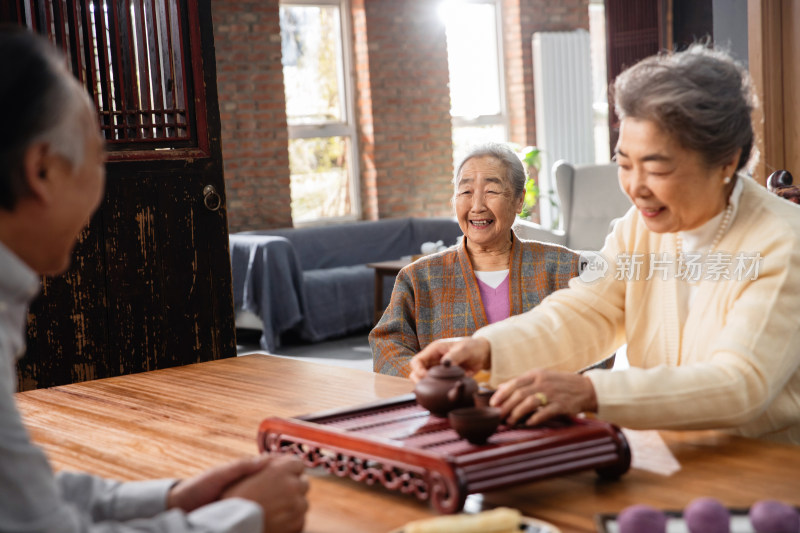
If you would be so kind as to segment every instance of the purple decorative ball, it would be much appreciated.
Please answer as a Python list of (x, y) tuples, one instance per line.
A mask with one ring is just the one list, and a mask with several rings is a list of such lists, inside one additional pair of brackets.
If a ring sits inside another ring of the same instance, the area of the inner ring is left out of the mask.
[(752, 525), (757, 533), (800, 533), (800, 515), (796, 509), (788, 505), (778, 501), (772, 500), (763, 500), (754, 504), (749, 511), (749, 517)]
[(665, 533), (667, 518), (664, 512), (647, 505), (640, 504), (626, 507), (618, 516), (617, 521), (620, 533)]
[(697, 498), (690, 502), (684, 510), (683, 516), (690, 533), (730, 533), (730, 511), (717, 500), (713, 498)]

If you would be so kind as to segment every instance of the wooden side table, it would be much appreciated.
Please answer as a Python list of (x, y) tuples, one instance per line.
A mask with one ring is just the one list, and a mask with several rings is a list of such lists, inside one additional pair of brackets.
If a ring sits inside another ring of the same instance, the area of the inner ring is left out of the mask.
[(381, 318), (384, 311), (383, 302), (383, 281), (385, 276), (389, 276), (396, 277), (400, 270), (412, 262), (411, 259), (398, 259), (400, 260), (384, 261), (382, 262), (368, 263), (367, 266), (374, 269), (375, 273), (374, 284), (374, 316), (373, 323), (376, 324)]

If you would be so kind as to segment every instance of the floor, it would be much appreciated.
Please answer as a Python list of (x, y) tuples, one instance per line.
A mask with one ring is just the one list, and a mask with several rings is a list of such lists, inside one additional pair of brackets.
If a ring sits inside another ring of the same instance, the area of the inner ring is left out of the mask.
[[(313, 344), (300, 342), (289, 342), (275, 349), (274, 356), (300, 359), (306, 361), (335, 366), (340, 366), (372, 372), (372, 356), (368, 341), (368, 330), (347, 336)], [(261, 331), (251, 330), (237, 330), (237, 356), (255, 352), (264, 353), (257, 342)]]
[[(340, 366), (372, 372), (372, 356), (368, 341), (368, 330), (347, 336), (313, 344), (298, 342), (290, 342), (276, 349), (274, 355), (278, 357), (296, 358), (306, 361), (335, 366)], [(261, 331), (253, 330), (243, 330), (237, 329), (237, 355), (244, 355), (255, 352), (264, 353), (257, 342)], [(613, 370), (623, 370), (629, 367), (626, 352), (626, 344), (617, 350)]]

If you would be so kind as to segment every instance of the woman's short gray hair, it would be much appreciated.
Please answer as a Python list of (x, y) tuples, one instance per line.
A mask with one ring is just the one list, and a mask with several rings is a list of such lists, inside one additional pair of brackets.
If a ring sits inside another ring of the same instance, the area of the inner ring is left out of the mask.
[(470, 159), (482, 157), (492, 157), (498, 160), (502, 165), (506, 172), (506, 178), (512, 189), (514, 198), (519, 198), (525, 196), (525, 189), (526, 175), (524, 167), (520, 159), (514, 151), (506, 145), (498, 143), (484, 143), (470, 148), (457, 166), (455, 172), (453, 180), (454, 185), (457, 186), (460, 173), (465, 163)]
[(753, 152), (754, 134), (751, 115), (757, 104), (748, 72), (726, 52), (711, 49), (704, 44), (694, 44), (684, 51), (657, 55), (642, 60), (619, 75), (614, 82), (613, 91), (616, 112), (620, 119), (631, 118), (653, 121), (673, 137), (685, 148), (699, 152), (708, 165), (714, 166), (726, 163), (738, 148), (743, 149), (735, 170), (745, 167)]

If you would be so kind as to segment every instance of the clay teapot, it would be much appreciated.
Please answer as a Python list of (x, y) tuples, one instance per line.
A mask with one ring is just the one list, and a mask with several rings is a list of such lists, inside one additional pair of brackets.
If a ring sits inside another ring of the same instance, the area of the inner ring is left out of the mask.
[(446, 417), (448, 412), (454, 409), (462, 407), (469, 407), (473, 405), (473, 395), (478, 389), (476, 381), (470, 377), (466, 376), (462, 368), (452, 365), (449, 360), (445, 360), (442, 364), (432, 367), (424, 378), (417, 383), (414, 392), (416, 396), (417, 403), (437, 416)]

